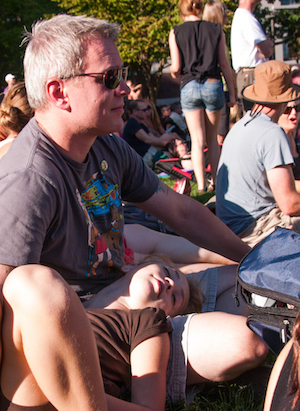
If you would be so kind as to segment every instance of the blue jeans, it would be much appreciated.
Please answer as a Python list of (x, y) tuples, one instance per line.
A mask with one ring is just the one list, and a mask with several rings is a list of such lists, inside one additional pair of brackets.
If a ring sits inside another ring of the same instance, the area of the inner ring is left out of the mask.
[(188, 82), (181, 90), (180, 96), (181, 100), (182, 111), (184, 112), (193, 111), (198, 109), (203, 108), (211, 112), (216, 112), (222, 109), (224, 105), (224, 95), (223, 86), (221, 80), (211, 79), (205, 79), (200, 83), (195, 80)]

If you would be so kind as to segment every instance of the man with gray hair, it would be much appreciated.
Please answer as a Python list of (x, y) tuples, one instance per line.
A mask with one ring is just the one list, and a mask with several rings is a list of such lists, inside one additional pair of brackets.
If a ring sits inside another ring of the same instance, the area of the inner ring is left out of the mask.
[[(91, 340), (92, 333), (78, 299), (68, 284), (84, 302), (93, 297), (96, 305), (99, 290), (125, 274), (121, 269), (124, 261), (123, 216), (121, 197), (138, 205), (147, 212), (164, 221), (178, 233), (195, 243), (238, 262), (250, 249), (206, 208), (193, 199), (178, 194), (162, 183), (125, 141), (110, 133), (122, 129), (124, 98), (130, 91), (126, 84), (127, 68), (123, 66), (116, 44), (118, 26), (98, 19), (82, 16), (59, 15), (49, 20), (36, 23), (31, 34), (27, 34), (28, 43), (24, 58), (25, 80), (29, 101), (36, 114), (22, 131), (0, 164), (0, 205), (2, 212), (0, 262), (0, 284), (9, 276), (7, 289), (11, 291), (13, 303), (11, 315), (16, 319), (16, 326), (27, 322), (21, 307), (30, 307), (34, 300), (41, 307), (32, 313), (38, 321), (42, 343), (41, 350), (47, 351), (47, 376), (43, 379), (44, 371), (40, 361), (36, 361), (34, 370), (46, 392), (39, 393), (37, 406), (56, 397), (55, 407), (66, 410), (106, 410), (99, 366), (95, 368), (95, 344)], [(254, 344), (239, 355), (234, 354), (234, 364), (256, 364), (265, 356), (265, 347), (255, 338)], [(34, 268), (27, 268), (25, 275), (9, 274), (16, 266), (34, 264)], [(54, 336), (49, 340), (43, 339), (43, 331), (51, 327)], [(41, 264), (49, 268), (36, 269), (36, 264)], [(242, 332), (240, 328), (236, 331), (238, 339)], [(22, 284), (27, 291), (22, 295)], [(33, 358), (39, 358), (36, 353), (32, 353)], [(207, 369), (211, 370), (211, 364), (207, 364)], [(227, 367), (228, 359), (222, 364)]]
[(0, 165), (0, 201), (5, 220), (1, 226), (3, 242), (0, 252), (0, 271), (3, 279), (13, 267), (30, 263), (41, 263), (57, 270), (73, 287), (82, 299), (86, 299), (119, 277), (124, 255), (122, 199), (138, 204), (141, 208), (163, 220), (181, 235), (194, 242), (237, 261), (249, 250), (213, 214), (198, 202), (177, 194), (161, 182), (150, 169), (144, 166), (139, 156), (121, 139), (110, 133), (123, 127), (122, 116), (125, 96), (130, 92), (126, 84), (127, 68), (122, 66), (122, 61), (115, 43), (118, 33), (118, 25), (101, 20), (80, 16), (59, 15), (49, 20), (40, 21), (34, 26), (32, 34), (27, 34), (28, 43), (24, 59), (25, 79), (29, 102), (35, 112), (35, 116), (22, 131), (18, 139)]

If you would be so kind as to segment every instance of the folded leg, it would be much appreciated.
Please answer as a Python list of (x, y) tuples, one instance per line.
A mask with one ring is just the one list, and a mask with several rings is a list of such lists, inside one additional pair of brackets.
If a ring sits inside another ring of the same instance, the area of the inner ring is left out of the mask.
[(107, 409), (101, 373), (94, 336), (90, 324), (80, 301), (77, 296), (57, 272), (51, 269), (36, 265), (17, 267), (10, 273), (3, 286), (4, 307), (2, 335), (3, 347), (3, 359), (1, 371), (1, 388), (6, 398), (19, 405), (28, 406), (35, 406), (50, 402), (59, 410), (98, 411)]
[(263, 362), (268, 352), (266, 345), (246, 326), (246, 317), (218, 312), (195, 314), (191, 320), (188, 333), (188, 371), (187, 384), (195, 384), (206, 381), (224, 381), (233, 379), (248, 370), (257, 366)]

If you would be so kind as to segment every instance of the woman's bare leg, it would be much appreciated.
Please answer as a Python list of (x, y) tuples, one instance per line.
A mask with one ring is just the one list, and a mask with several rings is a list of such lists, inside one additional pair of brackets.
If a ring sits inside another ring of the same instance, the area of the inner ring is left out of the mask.
[(220, 147), (218, 143), (217, 135), (221, 117), (222, 113), (222, 109), (214, 113), (207, 110), (206, 109), (205, 114), (206, 142), (208, 149), (208, 154), (209, 160), (211, 167), (212, 181), (215, 185), (216, 181), (217, 168), (220, 155)]
[(188, 333), (188, 369), (187, 384), (195, 384), (207, 381), (213, 381), (217, 382), (221, 381), (232, 380), (244, 372), (257, 366), (263, 362), (268, 352), (266, 345), (247, 327), (245, 317), (218, 312), (195, 314), (191, 320)]
[(205, 147), (206, 139), (205, 120), (204, 116), (205, 114), (203, 108), (197, 110), (185, 112), (185, 116), (191, 138), (191, 155), (193, 166), (194, 172), (197, 182), (199, 191), (203, 191), (205, 188), (205, 183), (206, 185), (204, 174), (205, 164), (204, 159), (204, 155), (203, 151)]
[(80, 301), (77, 296), (62, 278), (52, 269), (36, 265), (31, 265), (17, 268), (10, 273), (3, 286), (4, 304), (4, 314), (2, 336), (4, 351), (1, 373), (1, 387), (5, 396), (14, 403), (25, 406), (31, 406), (40, 405), (49, 401), (59, 410), (68, 411), (98, 411), (107, 409), (101, 373), (93, 331)]

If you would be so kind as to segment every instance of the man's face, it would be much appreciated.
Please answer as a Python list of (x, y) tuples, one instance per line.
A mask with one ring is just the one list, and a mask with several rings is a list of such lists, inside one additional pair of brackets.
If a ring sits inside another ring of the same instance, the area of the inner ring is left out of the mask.
[[(79, 132), (84, 132), (92, 136), (103, 135), (120, 130), (123, 125), (123, 121), (121, 117), (124, 111), (124, 97), (131, 91), (123, 79), (116, 89), (108, 89), (103, 82), (103, 76), (92, 75), (68, 80), (68, 94), (70, 102), (70, 107), (74, 114), (73, 118), (74, 120), (74, 133)], [(88, 43), (86, 52), (84, 73), (103, 73), (110, 69), (122, 67), (122, 61), (116, 46), (111, 39), (100, 39), (94, 38)]]
[(141, 121), (145, 120), (151, 109), (147, 102), (138, 102), (138, 106), (137, 109), (133, 110), (134, 117), (139, 121)]

